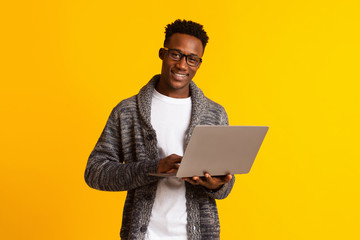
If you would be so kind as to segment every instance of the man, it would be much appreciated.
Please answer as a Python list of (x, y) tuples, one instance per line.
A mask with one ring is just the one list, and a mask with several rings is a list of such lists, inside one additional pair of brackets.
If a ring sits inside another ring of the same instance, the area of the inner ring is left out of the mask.
[(153, 77), (140, 91), (137, 95), (122, 101), (114, 108), (100, 137), (94, 149), (89, 158), (85, 173), (85, 180), (89, 186), (100, 190), (115, 191), (127, 191), (127, 195), (123, 213), (123, 221), (120, 235), (122, 239), (219, 239), (220, 227), (215, 199), (222, 199), (228, 196), (234, 183), (234, 176), (213, 177), (207, 172), (204, 177), (197, 177), (178, 179), (176, 177), (164, 178), (149, 176), (149, 173), (157, 173), (176, 172), (181, 161), (184, 150), (196, 125), (228, 125), (227, 115), (223, 107), (207, 98), (192, 80), (201, 64), (204, 51), (208, 37), (202, 26), (192, 21), (178, 20), (166, 26), (164, 48), (159, 49), (159, 56), (162, 61), (162, 67), (161, 74)]

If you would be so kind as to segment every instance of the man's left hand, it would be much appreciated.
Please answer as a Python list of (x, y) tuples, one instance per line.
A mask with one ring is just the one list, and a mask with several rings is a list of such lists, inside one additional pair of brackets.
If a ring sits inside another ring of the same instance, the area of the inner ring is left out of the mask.
[(184, 178), (182, 179), (194, 185), (201, 185), (209, 189), (214, 190), (218, 189), (223, 185), (226, 183), (230, 182), (231, 178), (232, 180), (232, 175), (230, 174), (224, 175), (226, 176), (216, 177), (212, 177), (209, 173), (205, 173), (204, 176), (205, 177), (201, 177), (195, 176), (191, 178)]

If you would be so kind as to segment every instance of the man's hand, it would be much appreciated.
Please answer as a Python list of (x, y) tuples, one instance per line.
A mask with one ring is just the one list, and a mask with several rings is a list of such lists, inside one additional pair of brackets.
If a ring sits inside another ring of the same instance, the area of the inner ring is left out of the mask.
[(226, 183), (230, 182), (231, 178), (232, 180), (232, 175), (230, 174), (224, 175), (226, 176), (216, 177), (210, 177), (212, 176), (208, 173), (204, 173), (205, 177), (201, 177), (195, 176), (191, 178), (184, 178), (182, 179), (194, 185), (201, 185), (209, 189), (214, 190), (218, 189), (223, 185)]
[(158, 173), (168, 173), (177, 172), (178, 169), (180, 164), (179, 163), (181, 162), (182, 158), (181, 156), (174, 154), (172, 154), (167, 157), (160, 160), (159, 162), (158, 169)]

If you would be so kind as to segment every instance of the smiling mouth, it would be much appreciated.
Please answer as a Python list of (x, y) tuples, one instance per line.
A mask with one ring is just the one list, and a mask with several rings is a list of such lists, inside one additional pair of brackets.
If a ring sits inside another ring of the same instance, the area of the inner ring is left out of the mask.
[(187, 74), (183, 74), (177, 73), (172, 71), (173, 74), (178, 78), (182, 79), (187, 77), (189, 75)]

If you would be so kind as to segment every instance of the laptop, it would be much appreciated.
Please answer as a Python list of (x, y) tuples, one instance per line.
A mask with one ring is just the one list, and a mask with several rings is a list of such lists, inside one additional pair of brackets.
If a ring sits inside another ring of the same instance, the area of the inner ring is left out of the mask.
[(258, 152), (268, 130), (269, 126), (227, 126), (197, 125), (194, 130), (186, 149), (177, 173), (170, 173), (150, 174), (148, 175), (163, 177), (175, 176), (179, 178), (185, 177), (204, 176), (204, 172), (208, 172), (211, 176), (222, 176), (228, 174), (244, 174), (249, 173)]

